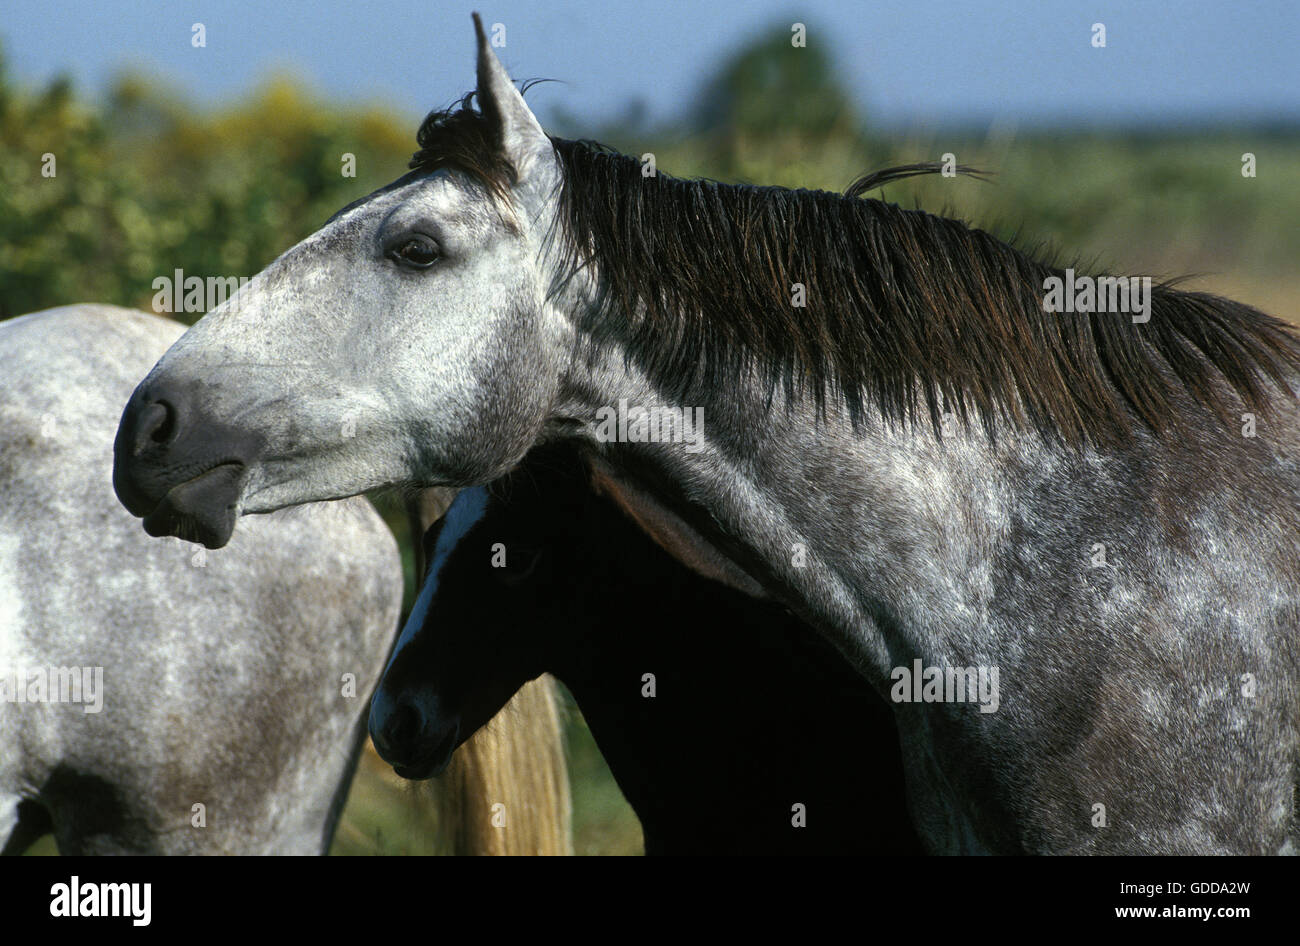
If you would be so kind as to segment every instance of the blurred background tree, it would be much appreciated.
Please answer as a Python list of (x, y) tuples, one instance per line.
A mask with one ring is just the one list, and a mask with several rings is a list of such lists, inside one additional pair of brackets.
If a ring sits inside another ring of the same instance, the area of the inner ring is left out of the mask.
[(853, 106), (845, 92), (824, 44), (796, 46), (792, 30), (778, 29), (762, 35), (727, 58), (699, 96), (689, 121), (698, 131), (757, 137), (794, 134), (808, 139), (827, 138), (851, 129), (857, 122)]

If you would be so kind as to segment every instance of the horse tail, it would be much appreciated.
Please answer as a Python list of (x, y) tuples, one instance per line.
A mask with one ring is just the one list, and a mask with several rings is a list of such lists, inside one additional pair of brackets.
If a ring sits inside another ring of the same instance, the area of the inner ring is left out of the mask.
[(447, 853), (462, 855), (572, 855), (571, 803), (562, 728), (554, 679), (545, 675), (523, 686), (497, 716), (456, 751), (436, 790), (438, 836)]

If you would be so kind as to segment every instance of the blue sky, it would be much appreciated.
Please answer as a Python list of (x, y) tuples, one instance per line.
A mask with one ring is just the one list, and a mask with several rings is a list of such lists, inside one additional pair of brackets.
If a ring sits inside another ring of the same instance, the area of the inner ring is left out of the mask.
[[(151, 0), (2, 0), (0, 35), (11, 72), (21, 81), (38, 82), (67, 71), (81, 88), (99, 92), (118, 69), (131, 68), (158, 75), (184, 97), (209, 106), (246, 92), (276, 69), (294, 72), (333, 101), (385, 102), (414, 117), (473, 85), (472, 8), (507, 27), (503, 60), (515, 76), (563, 79), (529, 93), (543, 118), (549, 105), (596, 122), (615, 116), (635, 97), (659, 120), (678, 114), (718, 59), (772, 23), (806, 22), (811, 43), (828, 44), (864, 115), (882, 124), (1205, 124), (1233, 120), (1300, 123), (1300, 3), (1295, 0), (1107, 0), (1020, 0), (982, 3), (915, 0), (788, 2), (781, 0), (605, 0), (418, 2), (411, 0), (290, 0), (269, 4), (216, 0), (182, 3)], [(190, 41), (192, 23), (205, 23), (208, 47), (195, 50)], [(1090, 46), (1092, 23), (1106, 24), (1106, 49)]]

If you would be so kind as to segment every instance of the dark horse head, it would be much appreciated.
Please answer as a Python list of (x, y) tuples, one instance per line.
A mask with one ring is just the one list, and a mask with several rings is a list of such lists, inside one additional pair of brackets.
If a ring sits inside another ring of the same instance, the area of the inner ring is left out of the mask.
[(539, 448), (515, 473), (488, 487), (465, 490), (427, 538), (433, 543), (431, 572), (373, 701), (370, 728), (378, 751), (406, 778), (426, 778), (442, 771), (456, 747), (492, 718), (524, 681), (550, 671), (569, 686), (624, 793), (642, 821), (648, 852), (778, 852), (851, 851), (916, 852), (918, 848), (904, 804), (901, 764), (891, 713), (833, 650), (784, 609), (696, 575), (647, 538), (609, 499), (594, 492), (574, 452)]

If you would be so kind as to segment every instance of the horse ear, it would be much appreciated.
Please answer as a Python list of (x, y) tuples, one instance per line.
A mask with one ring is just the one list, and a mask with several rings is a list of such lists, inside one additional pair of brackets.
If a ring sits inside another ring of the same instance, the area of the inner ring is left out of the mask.
[(553, 150), (550, 142), (542, 128), (492, 49), (478, 13), (473, 13), (473, 19), (477, 36), (477, 99), (482, 113), (497, 128), (498, 140), (507, 157), (514, 167), (521, 183), (528, 181), (540, 159), (549, 159)]
[(584, 451), (593, 491), (607, 497), (638, 525), (642, 531), (682, 564), (698, 574), (756, 598), (769, 598), (766, 589), (677, 514), (653, 497), (637, 483), (625, 476), (607, 460), (592, 451)]

